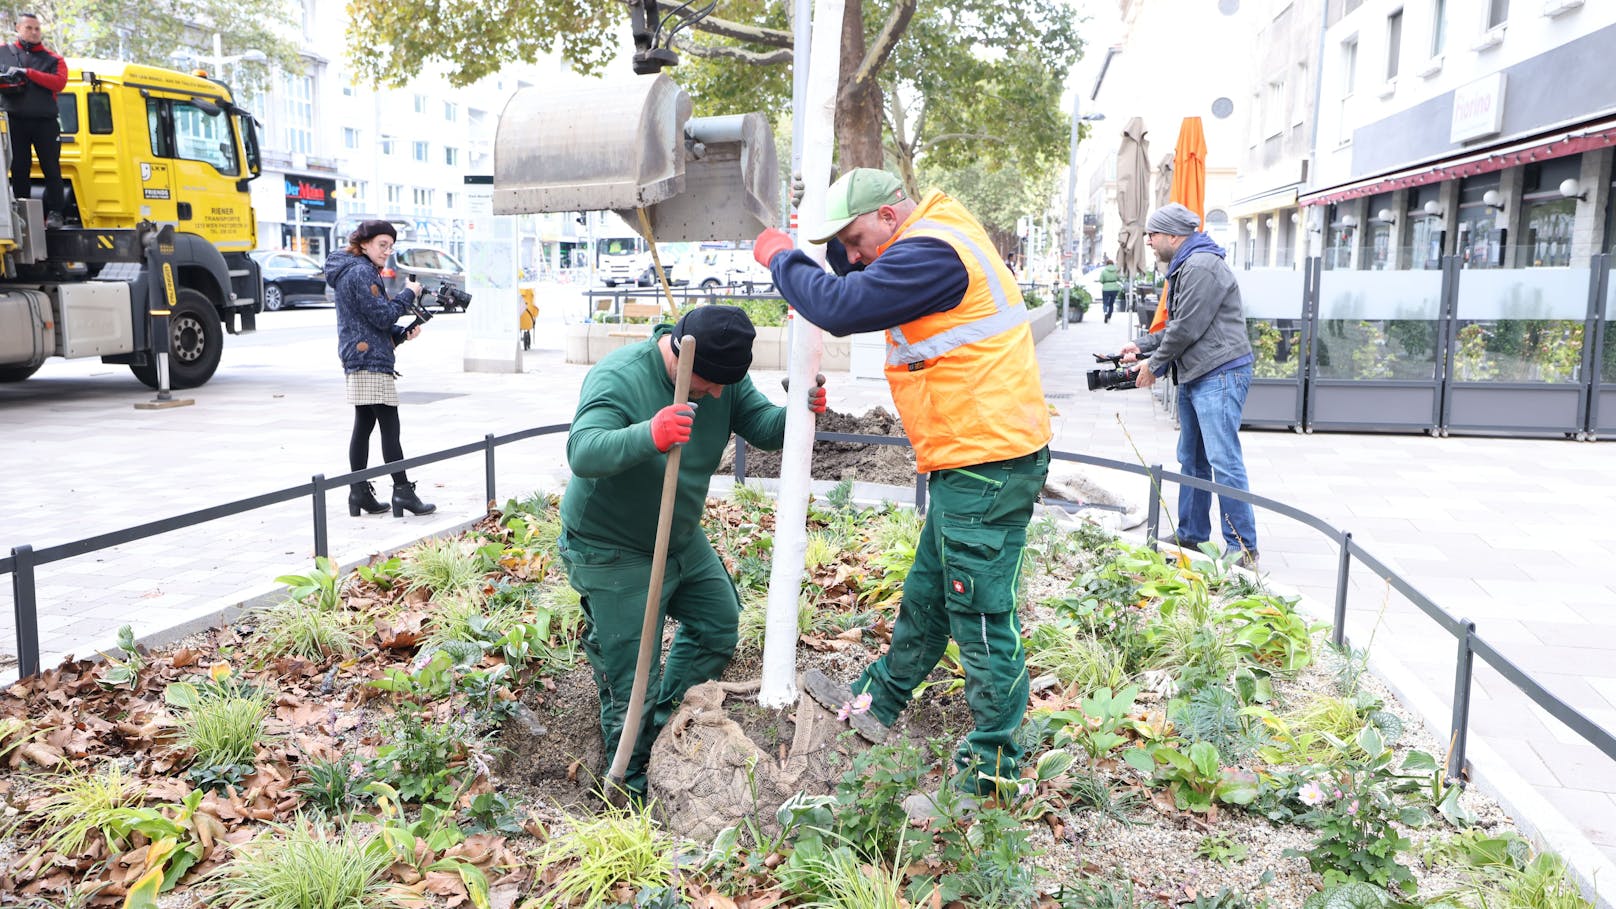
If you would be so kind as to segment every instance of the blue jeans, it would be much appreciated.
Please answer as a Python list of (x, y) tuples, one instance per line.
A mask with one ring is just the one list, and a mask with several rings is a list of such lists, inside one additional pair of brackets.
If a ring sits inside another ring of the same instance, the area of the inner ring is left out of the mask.
[[(1248, 364), (1178, 387), (1178, 413), (1181, 429), (1177, 453), (1182, 474), (1242, 490), (1249, 489), (1238, 432), (1243, 408), (1252, 376), (1252, 367)], [(1179, 490), (1177, 535), (1181, 541), (1197, 544), (1211, 539), (1211, 493), (1185, 486)], [(1253, 507), (1248, 503), (1219, 495), (1222, 534), (1229, 551), (1258, 550)]]

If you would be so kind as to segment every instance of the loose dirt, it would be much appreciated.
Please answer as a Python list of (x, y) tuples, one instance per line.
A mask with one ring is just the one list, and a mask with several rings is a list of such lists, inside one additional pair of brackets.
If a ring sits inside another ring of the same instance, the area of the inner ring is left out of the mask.
[[(916, 478), (916, 464), (899, 418), (882, 408), (873, 408), (861, 417), (828, 409), (817, 418), (816, 431), (893, 437), (903, 444), (890, 445), (816, 441), (812, 453), (812, 479), (839, 482), (845, 480), (896, 486), (913, 486)], [(780, 453), (748, 446), (745, 456), (746, 476), (778, 478), (780, 474)], [(732, 449), (720, 464), (718, 474), (734, 474)]]

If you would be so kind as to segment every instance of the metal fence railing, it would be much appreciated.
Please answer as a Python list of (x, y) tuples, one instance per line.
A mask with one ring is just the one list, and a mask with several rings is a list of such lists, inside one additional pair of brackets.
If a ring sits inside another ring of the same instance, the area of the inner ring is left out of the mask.
[[(1477, 633), (1475, 621), (1453, 616), (1352, 539), (1352, 534), (1293, 506), (1250, 492), (1164, 470), (1160, 464), (1145, 466), (1096, 456), (1056, 451), (1051, 458), (1144, 476), (1148, 481), (1147, 534), (1153, 548), (1159, 536), (1163, 482), (1173, 483), (1244, 501), (1312, 528), (1339, 546), (1331, 638), (1337, 646), (1344, 644), (1349, 577), (1354, 561), (1380, 578), (1456, 639), (1456, 662), (1447, 774), (1450, 780), (1463, 782), (1475, 657), (1479, 657), (1528, 698), (1606, 756), (1616, 760), (1616, 737), (1548, 690)], [(496, 500), (496, 450), (502, 446), (568, 430), (568, 424), (554, 424), (501, 435), (487, 434), (482, 440), (330, 478), (316, 474), (310, 482), (75, 541), (37, 549), (28, 544), (12, 547), (10, 556), (0, 557), (0, 572), (12, 578), (20, 678), (39, 673), (38, 604), (34, 573), (38, 567), (305, 497), (310, 498), (315, 555), (330, 556), (325, 493), (382, 475), (455, 458), (483, 453), (486, 500)], [(908, 446), (907, 438), (822, 432), (815, 434), (818, 441)], [(735, 479), (745, 481), (746, 443), (736, 438)], [(927, 477), (916, 475), (915, 508), (925, 511)]]

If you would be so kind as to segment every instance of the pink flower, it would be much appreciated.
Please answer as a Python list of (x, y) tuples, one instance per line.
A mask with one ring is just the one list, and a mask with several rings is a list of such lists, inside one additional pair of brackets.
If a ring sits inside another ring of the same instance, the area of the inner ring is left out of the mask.
[(838, 712), (838, 721), (847, 721), (850, 717), (867, 713), (873, 700), (872, 695), (866, 692), (858, 695), (850, 701), (843, 704)]
[(1327, 798), (1323, 789), (1315, 782), (1309, 782), (1299, 789), (1298, 797), (1306, 806), (1313, 807), (1319, 805)]
[(1023, 781), (1017, 785), (1017, 798), (1024, 799), (1030, 797), (1034, 791), (1034, 784), (1029, 781)]
[(1085, 714), (1083, 719), (1088, 728), (1092, 730), (1099, 730), (1104, 722), (1102, 717), (1089, 716)]
[(1358, 799), (1354, 798), (1349, 804), (1346, 810), (1349, 815), (1356, 815), (1360, 807), (1360, 803)]

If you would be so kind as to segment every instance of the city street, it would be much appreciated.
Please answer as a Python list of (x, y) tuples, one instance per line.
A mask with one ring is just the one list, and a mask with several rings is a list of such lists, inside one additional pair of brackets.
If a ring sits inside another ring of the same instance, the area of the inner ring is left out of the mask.
[[(1616, 511), (1608, 445), (1545, 440), (1248, 431), (1242, 435), (1254, 490), (1333, 521), (1455, 615), (1477, 621), (1479, 632), (1561, 697), (1608, 728), (1616, 728), (1616, 581), (1598, 568), (1616, 543), (1604, 517)], [(212, 383), (186, 393), (196, 405), (158, 412), (133, 409), (152, 395), (122, 367), (55, 359), (26, 383), (0, 388), (0, 412), (6, 421), (3, 546), (56, 544), (343, 472), (351, 409), (344, 402), (332, 310), (321, 307), (266, 314), (256, 336), (227, 338), (224, 362)], [(42, 644), (47, 662), (108, 647), (119, 624), (158, 637), (233, 604), (274, 593), (276, 575), (305, 570), (313, 553), (308, 503), (300, 501), (45, 567), (38, 572)], [(466, 374), (461, 368), (463, 315), (441, 316), (400, 352), (404, 448), (407, 456), (479, 440), (486, 434), (568, 421), (585, 367), (562, 362), (563, 310), (582, 313), (576, 289), (543, 285), (536, 342), (521, 374)], [(1539, 812), (1527, 820), (1556, 833), (1543, 808), (1551, 805), (1600, 850), (1616, 852), (1616, 768), (1478, 663), (1472, 727), (1487, 738), (1470, 752), (1485, 780), (1519, 775)], [(1056, 448), (1172, 466), (1176, 429), (1144, 392), (1088, 393), (1082, 377), (1096, 351), (1113, 350), (1129, 337), (1121, 319), (1102, 325), (1093, 311), (1090, 320), (1050, 335), (1038, 345), (1047, 396), (1055, 412)], [(1349, 604), (1349, 637), (1393, 669), (1393, 684), (1442, 724), (1450, 702), (1455, 641), (1359, 568)], [(467, 524), (483, 511), (482, 460), (471, 457), (411, 472), (438, 513), (421, 517), (348, 517), (340, 490), (329, 497), (332, 552), (347, 563)], [(1306, 528), (1258, 513), (1262, 568), (1279, 584), (1296, 587), (1327, 611), (1337, 562), (1336, 546)], [(565, 475), (561, 434), (502, 448), (497, 459), (500, 497), (559, 487)], [(885, 382), (830, 376), (830, 407), (851, 413), (890, 403)], [(14, 639), (9, 583), (0, 602), (0, 651), (11, 653)], [(1133, 477), (1100, 478), (1142, 503), (1144, 482)], [(1556, 847), (1586, 866), (1597, 853), (1565, 843), (1563, 830)], [(779, 399), (779, 373), (758, 372), (758, 388)]]

